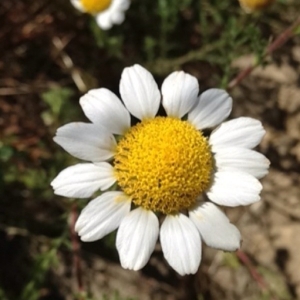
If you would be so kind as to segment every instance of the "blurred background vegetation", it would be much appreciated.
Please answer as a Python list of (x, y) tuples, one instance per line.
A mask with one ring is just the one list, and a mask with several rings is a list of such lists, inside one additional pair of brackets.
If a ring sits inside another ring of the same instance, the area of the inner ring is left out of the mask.
[[(118, 85), (123, 68), (138, 63), (146, 67), (155, 77), (159, 85), (170, 72), (182, 69), (197, 77), (202, 90), (212, 87), (227, 88), (239, 71), (233, 64), (237, 59), (252, 54), (252, 64), (266, 65), (277, 61), (278, 55), (266, 55), (267, 46), (297, 19), (300, 9), (300, 0), (278, 0), (265, 11), (247, 14), (241, 9), (237, 0), (133, 0), (124, 23), (106, 32), (98, 28), (92, 16), (82, 14), (75, 10), (68, 1), (54, 0), (1, 0), (0, 9), (0, 207), (0, 300), (71, 299), (112, 299), (116, 300), (133, 299), (292, 299), (296, 297), (284, 275), (274, 278), (271, 270), (263, 269), (260, 273), (267, 278), (271, 276), (273, 283), (278, 281), (279, 291), (260, 287), (251, 276), (247, 279), (250, 286), (255, 285), (248, 298), (235, 294), (237, 298), (224, 297), (216, 298), (211, 283), (211, 273), (205, 271), (209, 265), (204, 263), (196, 277), (203, 282), (195, 288), (195, 277), (189, 276), (182, 278), (170, 270), (164, 262), (159, 247), (155, 252), (151, 263), (138, 275), (119, 269), (113, 234), (102, 240), (91, 244), (78, 244), (72, 235), (73, 216), (89, 201), (63, 198), (54, 195), (49, 183), (62, 169), (75, 163), (75, 159), (53, 143), (52, 138), (57, 128), (71, 121), (86, 120), (78, 104), (79, 97), (92, 88), (105, 87), (118, 94)], [(227, 254), (221, 258), (221, 264), (233, 270), (245, 267), (235, 254)], [(287, 44), (291, 47), (296, 44), (300, 45), (299, 28), (295, 28)], [(82, 246), (81, 259), (76, 251)], [(130, 284), (124, 279), (126, 275), (131, 277)], [(257, 89), (254, 82), (251, 90)], [(139, 286), (135, 289), (127, 286)], [(96, 277), (99, 284), (95, 286)]]

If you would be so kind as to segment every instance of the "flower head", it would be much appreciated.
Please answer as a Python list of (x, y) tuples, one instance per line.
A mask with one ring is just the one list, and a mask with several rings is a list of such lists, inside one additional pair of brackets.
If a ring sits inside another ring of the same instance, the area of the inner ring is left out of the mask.
[[(99, 188), (103, 193), (88, 204), (83, 210), (76, 223), (76, 230), (83, 241), (96, 241), (119, 227), (117, 234), (116, 243), (122, 267), (136, 270), (141, 269), (147, 263), (159, 236), (164, 256), (171, 266), (181, 275), (195, 273), (198, 269), (201, 258), (201, 240), (210, 246), (228, 251), (234, 251), (240, 247), (240, 233), (216, 205), (233, 206), (246, 205), (259, 201), (262, 187), (258, 179), (266, 175), (269, 163), (265, 156), (251, 149), (258, 145), (264, 134), (264, 130), (260, 122), (254, 119), (243, 117), (224, 122), (211, 133), (210, 137), (204, 136), (203, 129), (211, 129), (217, 126), (229, 116), (232, 106), (232, 100), (225, 90), (210, 89), (200, 95), (197, 79), (183, 72), (174, 72), (165, 79), (160, 92), (151, 74), (139, 65), (124, 69), (120, 84), (120, 92), (123, 102), (109, 90), (103, 88), (92, 90), (79, 100), (85, 114), (92, 123), (72, 123), (59, 128), (54, 140), (73, 156), (91, 162), (72, 166), (62, 171), (52, 182), (55, 193), (62, 196), (83, 198), (92, 196)], [(131, 126), (130, 114), (140, 120), (136, 125)], [(157, 116), (161, 103), (166, 114)], [(203, 200), (204, 193), (209, 200)], [(114, 190), (107, 190), (114, 185)]]
[(129, 8), (130, 0), (71, 0), (74, 7), (83, 12), (89, 13), (94, 15), (98, 25), (104, 30), (108, 30), (115, 24), (120, 24), (124, 21), (125, 15), (125, 11)]
[(272, 4), (273, 4), (274, 0), (239, 0), (241, 6), (247, 13), (251, 13), (255, 11), (259, 11), (268, 7)]

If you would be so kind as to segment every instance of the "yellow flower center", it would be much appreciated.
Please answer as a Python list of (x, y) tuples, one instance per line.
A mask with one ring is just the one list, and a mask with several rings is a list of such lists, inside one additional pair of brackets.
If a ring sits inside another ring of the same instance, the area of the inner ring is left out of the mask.
[(120, 141), (117, 145), (114, 164), (118, 183), (125, 193), (132, 198), (133, 203), (146, 209), (167, 214), (172, 214), (191, 207), (196, 201), (197, 196), (209, 187), (213, 163), (212, 162), (212, 156), (207, 139), (194, 126), (187, 122), (179, 119), (168, 117), (157, 117), (157, 118), (145, 120), (130, 129)]
[(251, 12), (256, 10), (260, 10), (267, 7), (273, 3), (275, 1), (273, 0), (239, 0), (241, 5), (247, 12)]
[(110, 6), (112, 0), (80, 0), (83, 7), (86, 12), (93, 14), (98, 13), (105, 10), (106, 9)]

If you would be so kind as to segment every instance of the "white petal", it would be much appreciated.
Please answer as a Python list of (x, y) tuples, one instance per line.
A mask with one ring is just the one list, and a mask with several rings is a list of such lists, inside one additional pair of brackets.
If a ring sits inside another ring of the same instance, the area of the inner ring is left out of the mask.
[(106, 11), (105, 11), (96, 15), (95, 18), (98, 25), (102, 30), (108, 30), (112, 28), (113, 24), (112, 20), (111, 22), (111, 17), (110, 12)]
[(159, 108), (161, 96), (157, 86), (151, 73), (139, 65), (134, 65), (133, 67), (129, 67), (125, 68), (122, 74), (120, 85), (120, 93), (125, 104), (125, 105), (132, 115), (141, 120), (148, 118), (154, 118)]
[(89, 119), (89, 120), (95, 124), (103, 126), (107, 131), (114, 134), (118, 134), (123, 135), (126, 130), (130, 128), (130, 114), (121, 102), (119, 98), (114, 94), (110, 91), (104, 88), (91, 90), (80, 99), (80, 103), (85, 114)]
[(181, 71), (179, 72), (174, 72), (167, 77), (164, 81), (162, 85), (163, 105), (168, 116), (181, 118), (195, 105), (199, 91), (199, 87), (197, 79), (194, 77)]
[(248, 205), (256, 202), (260, 200), (260, 196), (259, 195), (262, 189), (261, 183), (253, 176), (243, 172), (231, 171), (221, 171), (215, 173), (212, 185), (210, 189), (207, 194), (210, 200), (220, 205), (228, 206), (232, 207), (242, 205)]
[(212, 146), (213, 153), (217, 151), (215, 150), (220, 147), (232, 147), (253, 148), (259, 144), (265, 133), (265, 132), (260, 121), (251, 118), (245, 117), (242, 117), (225, 122), (212, 133), (210, 137), (209, 141)]
[(108, 8), (104, 11), (103, 11), (96, 16), (96, 20), (100, 28), (104, 29), (102, 30), (107, 30), (111, 28), (113, 24), (120, 24), (124, 21), (125, 17), (125, 11), (129, 8), (130, 4), (130, 1), (126, 0), (113, 0)]
[(78, 164), (74, 166), (69, 167), (60, 172), (58, 176), (51, 182), (55, 194), (67, 197), (86, 198), (92, 196), (93, 193), (98, 190), (104, 190), (108, 188), (114, 184), (116, 180), (113, 173), (113, 168), (109, 163), (102, 162), (97, 165), (91, 164)]
[(233, 225), (229, 221), (226, 215), (218, 208), (212, 203), (207, 202), (198, 206), (193, 210), (189, 212), (190, 219), (191, 219), (198, 229), (203, 240), (208, 246), (219, 249), (227, 251), (235, 251), (240, 248), (241, 236), (239, 230)]
[(114, 137), (110, 134), (102, 127), (92, 124), (78, 122), (74, 123), (70, 123), (61, 127), (57, 131), (56, 135), (53, 140), (72, 155), (80, 159), (96, 162), (104, 161), (110, 158), (114, 155), (114, 150), (116, 143)]
[(160, 239), (163, 252), (165, 258), (173, 269), (181, 275), (191, 274), (195, 274), (198, 270), (201, 259), (201, 242), (199, 233), (195, 226), (189, 218), (182, 214), (176, 215), (168, 215), (165, 219), (161, 227), (160, 235)]
[(114, 13), (111, 16), (112, 22), (115, 24), (119, 24), (123, 23), (123, 22), (125, 19), (125, 14), (122, 12), (118, 12), (118, 11)]
[(71, 2), (75, 8), (82, 12), (83, 12), (85, 11), (83, 6), (82, 5), (80, 0), (71, 0)]
[(157, 217), (153, 212), (145, 210), (142, 208), (137, 208), (130, 212), (123, 220), (120, 225), (117, 235), (116, 244), (119, 254), (122, 267), (127, 269), (138, 270), (144, 267), (148, 261), (154, 249), (158, 237), (159, 229), (159, 223)]
[(82, 211), (75, 225), (75, 229), (78, 233), (82, 241), (89, 242), (94, 241), (100, 239), (111, 232), (115, 230), (120, 224), (123, 218), (129, 213), (130, 209), (131, 201), (123, 192), (113, 191), (103, 193), (101, 196), (100, 196), (91, 201)]
[(130, 0), (113, 0), (111, 6), (112, 10), (117, 11), (125, 11), (129, 8), (130, 4)]
[(253, 176), (257, 178), (262, 178), (268, 173), (268, 169), (270, 164), (269, 160), (263, 155), (253, 150), (241, 148), (233, 147), (227, 148), (219, 148), (216, 153), (215, 156), (216, 165), (219, 171), (240, 171), (248, 173)]
[(197, 103), (193, 108), (188, 115), (188, 120), (198, 129), (210, 128), (219, 125), (222, 121), (228, 117), (231, 111), (232, 107), (232, 99), (226, 91), (219, 89), (209, 89), (201, 94)]

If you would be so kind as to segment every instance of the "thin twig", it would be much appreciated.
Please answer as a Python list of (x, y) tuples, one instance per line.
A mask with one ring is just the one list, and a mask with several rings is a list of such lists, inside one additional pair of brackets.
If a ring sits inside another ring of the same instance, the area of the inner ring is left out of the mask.
[[(251, 261), (246, 253), (241, 250), (237, 250), (236, 254), (239, 260), (245, 265), (249, 272), (252, 277), (258, 285), (263, 292), (269, 291), (268, 292), (271, 294), (271, 292), (267, 284), (264, 279), (257, 271), (255, 267)], [(270, 295), (272, 300), (277, 300), (277, 299), (274, 295)]]
[(174, 71), (177, 70), (181, 69), (182, 65), (191, 61), (200, 60), (204, 59), (207, 55), (209, 53), (213, 51), (222, 47), (223, 41), (217, 41), (200, 48), (200, 49), (195, 50), (191, 51), (182, 56), (175, 58), (160, 58), (156, 60), (146, 64), (146, 68), (152, 72), (150, 73), (154, 73), (158, 75), (164, 75)]
[(33, 235), (25, 228), (17, 227), (13, 226), (10, 226), (6, 224), (0, 223), (0, 230), (5, 232), (7, 235), (12, 236), (28, 236)]
[(84, 290), (82, 278), (81, 262), (80, 251), (80, 245), (77, 234), (75, 231), (75, 224), (78, 217), (77, 207), (76, 203), (74, 203), (71, 210), (70, 215), (70, 230), (72, 246), (73, 258), (73, 263), (74, 271), (77, 283), (77, 286), (79, 293), (82, 293)]
[(80, 92), (85, 93), (88, 89), (88, 88), (79, 70), (74, 64), (70, 56), (64, 50), (64, 49), (68, 43), (69, 43), (72, 38), (67, 39), (69, 40), (64, 41), (62, 40), (58, 37), (53, 37), (52, 42), (54, 46), (57, 53), (55, 54), (59, 56), (64, 67), (69, 73)]
[(40, 93), (50, 89), (58, 88), (59, 86), (58, 84), (50, 82), (47, 83), (34, 85), (29, 85), (23, 84), (18, 86), (12, 87), (0, 87), (0, 96), (12, 96), (16, 95), (33, 94)]
[[(276, 50), (283, 46), (289, 39), (295, 35), (295, 31), (300, 25), (300, 17), (296, 19), (296, 20), (292, 25), (285, 30), (268, 46), (263, 57), (264, 58), (269, 55), (273, 53)], [(236, 86), (237, 85), (243, 80), (258, 66), (259, 66), (259, 62), (255, 62), (255, 63), (247, 68), (241, 71), (228, 85), (227, 89), (229, 90)]]

